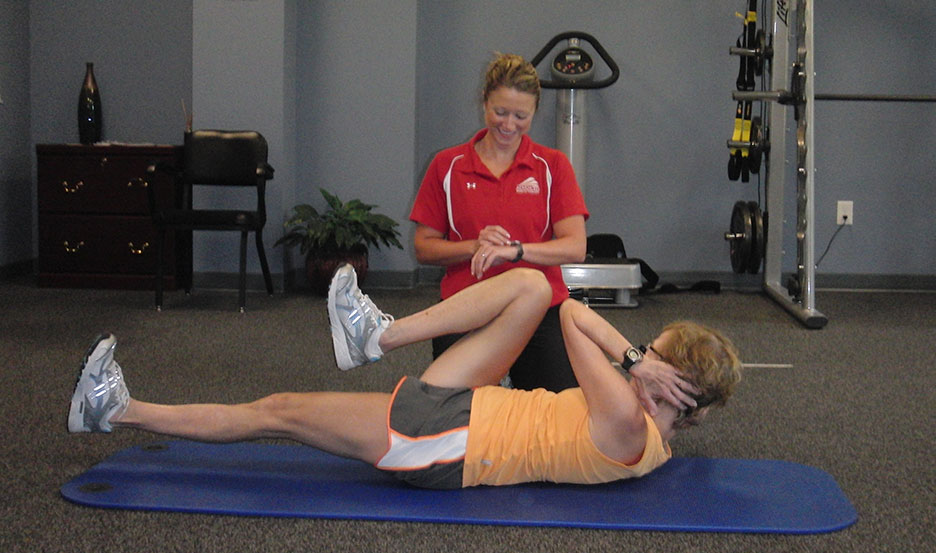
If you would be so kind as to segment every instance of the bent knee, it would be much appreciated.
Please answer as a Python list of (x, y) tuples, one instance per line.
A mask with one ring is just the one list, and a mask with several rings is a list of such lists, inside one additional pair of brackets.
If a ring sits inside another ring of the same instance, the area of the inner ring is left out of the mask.
[(543, 272), (535, 269), (524, 267), (514, 268), (509, 272), (522, 289), (523, 293), (545, 298), (548, 302), (552, 297), (552, 287)]
[(570, 316), (574, 314), (575, 310), (585, 307), (582, 303), (570, 298), (566, 298), (560, 305), (559, 313), (561, 317), (565, 317)]

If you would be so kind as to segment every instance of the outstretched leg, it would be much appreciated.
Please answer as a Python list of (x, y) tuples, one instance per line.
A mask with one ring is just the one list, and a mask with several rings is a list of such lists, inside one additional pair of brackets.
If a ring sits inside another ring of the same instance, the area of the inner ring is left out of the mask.
[(375, 463), (387, 448), (386, 417), (390, 395), (381, 393), (312, 392), (275, 394), (250, 403), (231, 405), (209, 404), (165, 405), (149, 403), (131, 399), (124, 413), (111, 421), (116, 426), (124, 426), (196, 441), (225, 443), (251, 440), (280, 438), (293, 440), (334, 454)]
[[(338, 349), (352, 343), (345, 351), (369, 352), (356, 356), (362, 364), (396, 348), (445, 334), (471, 332), (433, 362), (420, 379), (437, 386), (456, 387), (496, 384), (507, 371), (527, 342), (549, 306), (552, 290), (542, 273), (532, 269), (515, 269), (480, 282), (424, 310), (395, 321), (386, 318), (372, 302), (357, 289), (352, 268), (345, 266), (335, 275), (330, 293), (329, 308), (333, 334), (339, 366), (348, 358)], [(343, 302), (339, 309), (334, 306), (336, 302)]]
[(72, 399), (68, 419), (69, 432), (111, 432), (114, 427), (127, 426), (176, 437), (209, 442), (228, 442), (267, 438), (282, 438), (291, 439), (332, 453), (373, 463), (383, 454), (387, 445), (386, 416), (390, 395), (374, 393), (339, 393), (329, 392), (275, 394), (251, 403), (234, 405), (204, 404), (180, 405), (160, 405), (139, 401), (130, 397), (121, 369), (114, 358), (116, 340), (111, 334), (98, 337), (85, 356)]

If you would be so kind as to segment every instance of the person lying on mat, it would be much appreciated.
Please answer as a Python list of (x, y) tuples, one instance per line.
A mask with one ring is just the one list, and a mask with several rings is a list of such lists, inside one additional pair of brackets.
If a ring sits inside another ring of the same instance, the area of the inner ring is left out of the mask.
[[(347, 264), (335, 272), (329, 293), (328, 310), (336, 359), (341, 370), (377, 361), (390, 350), (446, 333), (467, 332), (465, 336), (431, 363), (419, 379), (403, 377), (392, 394), (323, 392), (275, 394), (251, 403), (236, 405), (158, 405), (131, 398), (114, 354), (116, 340), (111, 334), (100, 337), (87, 352), (70, 406), (68, 425), (70, 432), (110, 432), (115, 425), (200, 441), (229, 442), (267, 438), (288, 438), (340, 456), (363, 460), (418, 487), (449, 488), (541, 481), (590, 484), (641, 476), (664, 464), (672, 455), (668, 443), (678, 430), (700, 422), (710, 406), (724, 404), (740, 378), (737, 349), (718, 332), (687, 321), (671, 324), (641, 353), (603, 318), (579, 302), (567, 300), (559, 310), (569, 357), (580, 386), (557, 393), (541, 389), (530, 391), (505, 388), (498, 384), (548, 309), (553, 290), (540, 271), (521, 267), (482, 281), (422, 311), (397, 320), (385, 314), (358, 288), (355, 271)], [(607, 355), (629, 369), (631, 380), (613, 367)]]

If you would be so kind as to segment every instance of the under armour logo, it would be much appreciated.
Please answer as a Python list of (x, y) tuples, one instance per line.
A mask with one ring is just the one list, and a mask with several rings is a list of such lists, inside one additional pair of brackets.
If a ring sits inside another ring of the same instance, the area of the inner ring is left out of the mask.
[(477, 187), (477, 183), (473, 182), (467, 182), (466, 184), (466, 188), (470, 190), (476, 189)]

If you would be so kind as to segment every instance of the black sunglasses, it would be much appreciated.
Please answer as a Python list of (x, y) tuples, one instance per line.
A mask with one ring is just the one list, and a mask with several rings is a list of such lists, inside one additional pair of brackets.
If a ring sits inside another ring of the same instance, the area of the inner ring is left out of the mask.
[(651, 345), (641, 345), (637, 347), (642, 353), (646, 354), (648, 350), (649, 350), (656, 354), (663, 361), (672, 365), (672, 363), (664, 356)]

